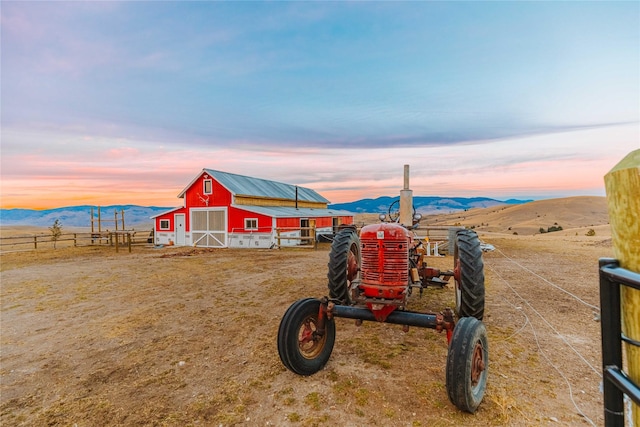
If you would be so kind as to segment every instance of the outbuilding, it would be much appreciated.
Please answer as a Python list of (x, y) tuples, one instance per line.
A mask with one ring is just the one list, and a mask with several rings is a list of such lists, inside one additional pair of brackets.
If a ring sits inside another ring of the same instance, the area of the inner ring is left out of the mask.
[(154, 244), (207, 247), (238, 247), (269, 248), (277, 246), (293, 246), (308, 244), (310, 240), (333, 234), (341, 225), (353, 224), (353, 213), (328, 208), (329, 201), (312, 189), (284, 183), (240, 175), (204, 168), (177, 197), (184, 199), (183, 206), (154, 216)]

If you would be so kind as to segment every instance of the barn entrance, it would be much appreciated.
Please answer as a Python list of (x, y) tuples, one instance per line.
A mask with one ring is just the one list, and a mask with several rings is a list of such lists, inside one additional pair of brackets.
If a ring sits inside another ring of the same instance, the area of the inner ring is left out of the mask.
[(191, 234), (193, 246), (204, 247), (227, 247), (227, 241), (226, 208), (220, 209), (191, 209)]
[(176, 237), (175, 244), (178, 246), (185, 246), (185, 214), (174, 214), (175, 234), (175, 239)]

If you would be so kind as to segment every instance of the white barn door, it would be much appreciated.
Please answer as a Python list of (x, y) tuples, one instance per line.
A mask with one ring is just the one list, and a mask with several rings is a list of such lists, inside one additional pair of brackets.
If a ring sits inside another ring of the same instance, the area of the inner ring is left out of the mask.
[(175, 237), (176, 239), (175, 244), (178, 246), (185, 246), (185, 214), (174, 214), (175, 232)]
[(227, 233), (226, 208), (221, 208), (217, 209), (191, 209), (191, 233), (193, 246), (204, 247), (227, 247)]

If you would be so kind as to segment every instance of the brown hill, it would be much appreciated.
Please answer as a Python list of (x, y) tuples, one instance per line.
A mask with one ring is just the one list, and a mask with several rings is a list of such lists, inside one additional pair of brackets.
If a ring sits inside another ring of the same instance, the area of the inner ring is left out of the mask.
[(605, 226), (609, 223), (606, 201), (606, 197), (588, 196), (578, 196), (565, 198), (541, 200), (519, 205), (511, 205), (477, 209), (451, 214), (428, 216), (421, 222), (426, 225), (461, 225), (474, 228), (479, 231), (529, 235), (538, 233), (540, 228), (547, 229), (554, 226), (560, 226), (565, 233), (572, 230)]

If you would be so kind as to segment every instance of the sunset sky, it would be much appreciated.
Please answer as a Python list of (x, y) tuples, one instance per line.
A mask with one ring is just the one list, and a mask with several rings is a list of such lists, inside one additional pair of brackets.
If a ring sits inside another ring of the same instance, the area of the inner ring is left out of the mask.
[(413, 195), (539, 199), (581, 195), (604, 195), (603, 176), (628, 153), (640, 147), (640, 2), (634, 2), (48, 2), (1, 2), (1, 208), (47, 208), (87, 204), (97, 205), (126, 204), (179, 206), (178, 194), (204, 167), (314, 188), (334, 203), (399, 194), (404, 164), (410, 164)]

